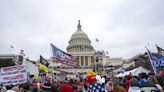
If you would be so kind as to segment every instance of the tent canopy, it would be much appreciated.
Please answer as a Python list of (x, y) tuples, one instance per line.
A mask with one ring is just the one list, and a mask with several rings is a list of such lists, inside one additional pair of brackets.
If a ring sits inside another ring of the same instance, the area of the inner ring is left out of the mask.
[(115, 76), (119, 77), (123, 77), (131, 73), (132, 75), (137, 76), (141, 73), (146, 73), (146, 74), (150, 73), (150, 71), (141, 66), (139, 67), (129, 71), (123, 72), (125, 73), (120, 73), (117, 75)]

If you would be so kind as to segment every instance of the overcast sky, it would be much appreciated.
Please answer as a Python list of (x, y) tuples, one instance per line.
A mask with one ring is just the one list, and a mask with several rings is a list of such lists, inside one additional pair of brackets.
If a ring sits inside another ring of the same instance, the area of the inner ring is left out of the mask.
[[(40, 54), (45, 58), (49, 58), (52, 54), (50, 47), (50, 43), (52, 43), (61, 49), (65, 51), (71, 36), (75, 32), (77, 28), (77, 24), (79, 19), (81, 20), (82, 29), (88, 36), (92, 42), (91, 44), (98, 50), (102, 49), (109, 52), (109, 56), (114, 57), (120, 57), (128, 59), (139, 53), (146, 52), (145, 47), (149, 43), (148, 49), (155, 52), (156, 50), (155, 44), (157, 44), (164, 49), (164, 0), (0, 0), (0, 54), (9, 53), (13, 53), (18, 54), (20, 49), (24, 49), (27, 56), (31, 59), (38, 59)], [(99, 39), (99, 44), (94, 40), (97, 38)], [(10, 45), (14, 45), (14, 49), (10, 49)]]

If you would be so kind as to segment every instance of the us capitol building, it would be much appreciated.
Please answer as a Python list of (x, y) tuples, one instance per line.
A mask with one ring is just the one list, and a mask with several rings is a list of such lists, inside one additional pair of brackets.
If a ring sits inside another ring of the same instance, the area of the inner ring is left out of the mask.
[[(67, 53), (69, 53), (74, 56), (79, 66), (75, 68), (68, 68), (67, 65), (62, 64), (60, 63), (54, 62), (53, 58), (50, 58), (46, 60), (50, 63), (49, 68), (51, 73), (59, 73), (61, 72), (54, 69), (59, 69), (65, 72), (70, 73), (83, 73), (87, 71), (85, 70), (92, 69), (98, 73), (102, 73), (102, 71), (107, 71), (110, 65), (111, 66), (116, 67), (122, 65), (124, 65), (125, 68), (131, 66), (129, 65), (134, 65), (134, 63), (130, 63), (124, 64), (127, 60), (123, 59), (119, 57), (110, 57), (103, 51), (99, 51), (95, 50), (91, 43), (91, 41), (87, 35), (82, 29), (82, 27), (80, 23), (80, 21), (78, 21), (77, 29), (72, 35), (68, 43), (68, 45), (66, 49), (67, 51)], [(14, 59), (20, 55), (2, 54), (0, 54), (0, 60), (9, 59), (9, 58)], [(30, 68), (29, 67), (29, 71), (33, 74), (37, 74), (35, 71), (35, 73), (31, 72), (31, 71), (35, 70), (33, 69), (38, 69), (37, 66), (34, 66), (33, 63), (27, 62), (27, 65), (31, 67), (32, 67), (33, 64), (33, 68)], [(113, 70), (116, 72), (117, 72), (114, 68)], [(35, 61), (38, 62), (39, 62), (39, 60)]]
[(89, 66), (94, 63), (94, 59), (95, 51), (92, 45), (91, 46), (91, 42), (86, 33), (82, 31), (84, 30), (81, 29), (80, 19), (79, 22), (80, 23), (78, 23), (76, 32), (74, 32), (69, 41), (69, 45), (67, 47), (67, 52), (71, 54), (76, 58), (77, 62), (81, 68), (81, 66), (82, 66), (86, 67), (84, 66)]
[(70, 72), (85, 72), (87, 68), (88, 69), (92, 69), (96, 71), (97, 72), (98, 72), (102, 71), (102, 67), (105, 66), (115, 66), (122, 65), (125, 60), (126, 62), (126, 60), (119, 57), (111, 57), (107, 56), (105, 52), (103, 51), (99, 51), (95, 50), (91, 43), (91, 41), (87, 35), (82, 29), (82, 27), (80, 23), (80, 19), (78, 22), (77, 29), (72, 35), (68, 43), (68, 45), (66, 49), (69, 54), (73, 55), (77, 62), (79, 66), (79, 68), (73, 69), (64, 69), (65, 71)]

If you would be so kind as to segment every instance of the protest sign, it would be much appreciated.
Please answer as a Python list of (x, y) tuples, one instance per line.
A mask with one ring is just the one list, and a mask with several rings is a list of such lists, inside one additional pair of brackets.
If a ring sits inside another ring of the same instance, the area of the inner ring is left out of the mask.
[(27, 82), (27, 74), (25, 66), (19, 65), (17, 66), (2, 67), (0, 70), (0, 83), (2, 83), (4, 85), (12, 85), (10, 84), (14, 85), (23, 83)]

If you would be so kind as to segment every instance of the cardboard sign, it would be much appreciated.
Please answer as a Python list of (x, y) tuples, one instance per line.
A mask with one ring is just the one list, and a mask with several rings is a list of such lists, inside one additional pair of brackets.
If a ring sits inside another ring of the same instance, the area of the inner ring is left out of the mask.
[(2, 83), (4, 85), (10, 85), (13, 84), (11, 85), (21, 84), (27, 82), (27, 74), (25, 66), (19, 65), (17, 66), (4, 67), (0, 69), (0, 83)]

